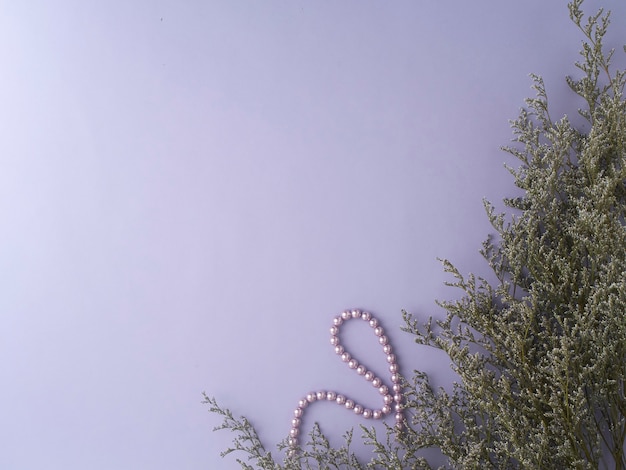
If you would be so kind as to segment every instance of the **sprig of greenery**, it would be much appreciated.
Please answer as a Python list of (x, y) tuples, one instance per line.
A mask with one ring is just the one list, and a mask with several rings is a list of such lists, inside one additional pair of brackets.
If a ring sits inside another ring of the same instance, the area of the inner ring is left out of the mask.
[[(528, 99), (518, 118), (511, 123), (515, 140), (503, 149), (517, 159), (519, 167), (507, 167), (524, 196), (504, 199), (507, 213), (499, 213), (485, 200), (486, 213), (496, 234), (484, 242), (481, 252), (498, 280), (494, 285), (475, 275), (463, 276), (447, 259), (442, 261), (444, 269), (453, 279), (447, 284), (463, 291), (460, 300), (439, 302), (447, 317), (422, 324), (405, 311), (403, 330), (413, 336), (416, 344), (444, 350), (460, 380), (450, 390), (432, 388), (427, 375), (415, 370), (411, 381), (405, 380), (405, 413), (408, 425), (401, 431), (388, 427), (384, 440), (371, 428), (361, 427), (364, 444), (372, 448), (372, 460), (362, 464), (350, 450), (353, 432), (346, 433), (344, 446), (334, 450), (316, 424), (299, 453), (278, 464), (264, 448), (251, 424), (244, 418), (237, 420), (211, 398), (205, 397), (211, 411), (225, 416), (221, 429), (229, 429), (237, 434), (230, 452), (242, 451), (261, 469), (428, 469), (432, 467), (424, 456), (427, 449), (439, 450), (447, 468), (463, 469), (486, 468), (499, 469), (626, 468), (626, 102), (623, 95), (626, 72), (612, 69), (613, 50), (606, 52), (603, 43), (611, 15), (602, 11), (585, 19), (581, 0), (574, 0), (568, 5), (570, 18), (583, 34), (582, 60), (575, 64), (582, 76), (565, 80), (583, 105), (578, 111), (590, 130), (577, 129), (566, 116), (555, 122), (550, 115), (547, 93), (541, 77), (532, 74), (535, 97)], [(243, 468), (254, 468), (239, 459)], [(278, 448), (286, 450), (286, 440)]]
[[(247, 455), (247, 461), (255, 462), (260, 469), (267, 470), (333, 469), (340, 470), (363, 470), (367, 468), (350, 449), (353, 438), (353, 430), (348, 430), (343, 436), (345, 444), (338, 449), (331, 447), (329, 440), (322, 432), (318, 423), (315, 423), (304, 446), (297, 448), (297, 452), (292, 454), (288, 453), (290, 449), (287, 437), (277, 445), (278, 450), (287, 452), (281, 465), (272, 457), (271, 453), (266, 451), (256, 431), (252, 425), (245, 417), (235, 418), (230, 410), (219, 405), (215, 398), (211, 397), (204, 393), (204, 399), (203, 403), (209, 405), (209, 411), (224, 417), (222, 424), (214, 428), (214, 431), (226, 429), (236, 434), (232, 447), (221, 453), (222, 457), (234, 452), (241, 452)], [(239, 458), (235, 460), (246, 470), (255, 468)]]

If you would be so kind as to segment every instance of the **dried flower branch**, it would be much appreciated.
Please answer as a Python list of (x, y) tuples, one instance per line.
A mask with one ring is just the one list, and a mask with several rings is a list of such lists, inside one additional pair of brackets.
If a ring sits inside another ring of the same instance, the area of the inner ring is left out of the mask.
[[(276, 463), (246, 419), (238, 420), (207, 396), (210, 411), (224, 415), (223, 427), (238, 433), (232, 449), (245, 452), (259, 469), (335, 469), (431, 469), (423, 450), (439, 449), (448, 468), (598, 469), (605, 468), (626, 469), (626, 173), (626, 102), (623, 95), (626, 73), (612, 68), (613, 51), (605, 52), (603, 42), (611, 16), (601, 11), (585, 20), (580, 0), (569, 3), (569, 14), (584, 36), (580, 62), (575, 65), (582, 74), (580, 78), (566, 77), (569, 86), (585, 105), (578, 111), (590, 128), (585, 132), (574, 127), (566, 116), (555, 122), (550, 115), (547, 95), (542, 78), (532, 75), (536, 96), (526, 101), (527, 106), (513, 122), (514, 144), (503, 149), (519, 160), (518, 168), (508, 168), (523, 196), (504, 200), (509, 213), (497, 214), (493, 206), (485, 201), (486, 213), (497, 235), (484, 241), (482, 253), (499, 282), (495, 285), (473, 275), (465, 277), (447, 260), (442, 261), (444, 268), (454, 279), (448, 284), (464, 291), (460, 301), (438, 303), (446, 311), (446, 319), (421, 324), (404, 311), (405, 331), (414, 336), (415, 343), (440, 349), (448, 355), (460, 381), (450, 390), (433, 390), (426, 375), (416, 371), (411, 381), (405, 381), (406, 415), (409, 425), (400, 433), (390, 428), (382, 442), (373, 429), (362, 427), (364, 443), (372, 448), (372, 461), (362, 464), (351, 452), (352, 431), (341, 449), (333, 449), (316, 425), (298, 457), (286, 458), (282, 464)], [(254, 468), (240, 460), (242, 468)]]

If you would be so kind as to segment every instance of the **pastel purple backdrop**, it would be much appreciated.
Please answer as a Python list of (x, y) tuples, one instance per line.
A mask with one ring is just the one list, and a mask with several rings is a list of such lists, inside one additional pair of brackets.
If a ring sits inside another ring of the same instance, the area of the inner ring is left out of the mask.
[[(558, 115), (579, 107), (564, 84), (563, 75), (573, 73), (581, 36), (567, 18), (566, 1), (490, 2), (382, 1), (219, 1), (50, 2), (25, 0), (0, 5), (0, 129), (0, 264), (1, 469), (237, 469), (234, 459), (218, 457), (234, 436), (210, 431), (221, 421), (201, 404), (202, 390), (253, 422), (269, 447), (287, 434), (294, 406), (307, 391), (327, 388), (347, 393), (375, 407), (378, 395), (336, 358), (327, 338), (332, 317), (345, 308), (366, 308), (381, 319), (397, 351), (402, 371), (424, 370), (443, 386), (451, 380), (448, 363), (440, 353), (416, 345), (400, 331), (402, 307), (423, 319), (443, 314), (434, 301), (456, 297), (436, 257), (450, 258), (463, 272), (488, 273), (477, 251), (490, 229), (482, 207), (483, 196), (495, 202), (512, 193), (512, 180), (502, 163), (516, 164), (498, 148), (512, 138), (508, 122), (531, 93), (528, 72), (542, 74)], [(365, 421), (326, 402), (309, 408), (303, 430), (317, 420), (338, 445), (342, 431)], [(385, 362), (372, 334), (364, 327), (345, 327), (345, 341), (362, 361), (380, 370)], [(624, 26), (625, 6), (608, 0), (616, 29)], [(600, 2), (585, 2), (590, 13)]]

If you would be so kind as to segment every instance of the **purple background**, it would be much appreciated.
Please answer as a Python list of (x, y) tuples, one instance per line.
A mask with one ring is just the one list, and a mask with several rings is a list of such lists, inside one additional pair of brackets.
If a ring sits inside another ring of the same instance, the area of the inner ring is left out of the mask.
[[(0, 469), (236, 469), (235, 459), (218, 457), (234, 436), (210, 431), (221, 421), (201, 404), (202, 390), (253, 421), (269, 446), (286, 435), (296, 401), (309, 390), (326, 388), (343, 391), (374, 407), (377, 394), (338, 360), (327, 340), (331, 318), (346, 307), (370, 309), (388, 330), (406, 375), (416, 368), (432, 373), (436, 383), (447, 383), (449, 366), (439, 353), (412, 344), (411, 338), (399, 331), (402, 307), (424, 319), (441, 313), (434, 300), (455, 297), (436, 257), (448, 257), (463, 271), (487, 272), (477, 252), (489, 228), (481, 203), (483, 196), (495, 202), (512, 192), (512, 180), (502, 163), (516, 163), (498, 148), (512, 139), (508, 122), (531, 93), (528, 72), (543, 74), (557, 115), (577, 107), (563, 81), (564, 74), (573, 74), (581, 36), (567, 18), (566, 1), (241, 1), (22, 1), (0, 5), (0, 215), (1, 294), (0, 299)], [(316, 419), (337, 443), (343, 430), (365, 421), (335, 406), (318, 404), (308, 410), (305, 432)], [(364, 361), (380, 371), (384, 361), (369, 330), (346, 327), (346, 341)], [(625, 8), (610, 0), (616, 30), (624, 25)], [(598, 1), (585, 5), (591, 13)]]

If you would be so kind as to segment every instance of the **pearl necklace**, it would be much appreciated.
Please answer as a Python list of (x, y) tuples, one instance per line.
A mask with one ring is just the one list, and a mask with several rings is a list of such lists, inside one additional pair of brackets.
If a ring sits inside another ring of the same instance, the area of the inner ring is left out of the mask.
[[(308, 393), (304, 398), (300, 399), (294, 413), (288, 441), (292, 456), (298, 446), (298, 439), (304, 410), (312, 403), (325, 400), (333, 402), (350, 410), (366, 419), (381, 419), (392, 412), (392, 403), (395, 413), (396, 427), (401, 428), (403, 424), (402, 403), (402, 388), (396, 356), (383, 329), (379, 324), (378, 320), (369, 313), (355, 309), (343, 311), (339, 316), (333, 318), (333, 325), (330, 329), (330, 342), (335, 352), (347, 366), (379, 390), (383, 402), (381, 408), (372, 410), (339, 393), (332, 391), (317, 391)], [(352, 319), (360, 319), (368, 323), (376, 335), (385, 355), (391, 377), (391, 389), (378, 377), (361, 364), (340, 344), (339, 335), (340, 325)]]

